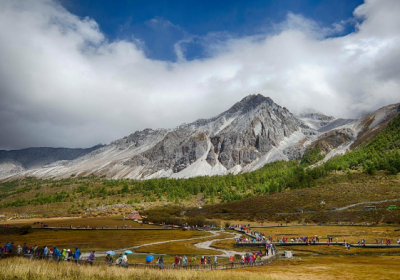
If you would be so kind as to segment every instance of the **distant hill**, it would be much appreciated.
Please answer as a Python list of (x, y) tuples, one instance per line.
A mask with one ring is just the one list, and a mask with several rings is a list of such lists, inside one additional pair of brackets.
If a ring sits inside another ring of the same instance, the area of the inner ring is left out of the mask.
[(5, 176), (13, 173), (17, 173), (36, 168), (40, 168), (57, 161), (66, 160), (72, 160), (85, 155), (94, 151), (102, 147), (104, 145), (97, 145), (90, 148), (83, 149), (79, 148), (78, 149), (60, 148), (41, 147), (37, 148), (30, 148), (18, 150), (14, 150), (8, 151), (4, 150), (0, 150), (0, 178), (2, 177), (1, 175)]

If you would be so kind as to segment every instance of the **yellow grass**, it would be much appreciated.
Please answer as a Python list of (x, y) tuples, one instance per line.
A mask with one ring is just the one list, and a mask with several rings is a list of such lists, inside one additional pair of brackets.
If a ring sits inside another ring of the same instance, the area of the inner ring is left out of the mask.
[(399, 279), (400, 263), (400, 256), (322, 256), (313, 256), (315, 257), (297, 258), (292, 260), (282, 259), (274, 262), (268, 266), (253, 268), (254, 269), (247, 268), (243, 269), (251, 273), (262, 273), (272, 277), (281, 276), (287, 279), (295, 279), (308, 280), (319, 279), (323, 280), (350, 279), (354, 280), (385, 279)]
[[(325, 238), (329, 235), (333, 237), (333, 241), (335, 242), (337, 237), (339, 242), (343, 242), (345, 237), (346, 242), (356, 243), (363, 238), (366, 239), (366, 243), (376, 243), (375, 238), (380, 241), (381, 237), (385, 243), (386, 238), (392, 239), (392, 245), (400, 236), (400, 231), (395, 232), (396, 227), (384, 226), (365, 227), (351, 226), (296, 226), (294, 227), (286, 227), (264, 228), (253, 229), (258, 231), (263, 232), (268, 236), (273, 236), (275, 241), (277, 238), (286, 237), (288, 238), (306, 236), (311, 237), (317, 235), (321, 238)], [(320, 241), (326, 241), (326, 239)]]
[[(58, 263), (43, 261), (31, 261), (21, 258), (0, 260), (1, 266), (0, 280), (18, 279), (23, 280), (46, 280), (55, 279), (59, 280), (63, 279), (74, 280), (115, 280), (128, 280), (141, 279), (139, 280), (168, 279), (175, 279), (179, 280), (194, 279), (216, 279), (220, 280), (243, 279), (248, 279), (248, 273), (236, 271), (220, 272), (206, 272), (174, 270), (135, 269), (131, 268), (109, 267), (104, 265), (91, 267), (89, 266), (77, 266), (72, 263)], [(282, 279), (280, 278), (273, 278), (259, 274), (251, 279), (262, 279), (266, 280), (271, 279)]]
[[(46, 224), (50, 227), (62, 227), (60, 226), (69, 227), (71, 224), (75, 228), (80, 225), (82, 229), (84, 226), (95, 227), (100, 228), (104, 226), (109, 228), (113, 228), (116, 226), (120, 227), (124, 227), (125, 225), (130, 226), (133, 228), (155, 228), (160, 227), (156, 225), (140, 224), (134, 221), (130, 220), (123, 220), (123, 216), (113, 216), (111, 217), (97, 217), (93, 218), (83, 217), (69, 217), (47, 218), (18, 219), (7, 221), (1, 221), (0, 225), (9, 224), (12, 226), (22, 226), (29, 225), (35, 227), (40, 226), (40, 222), (41, 223)], [(33, 224), (38, 222), (39, 224)]]
[(58, 279), (78, 280), (133, 279), (178, 279), (182, 280), (191, 279), (226, 280), (239, 279), (253, 279), (257, 280), (262, 279), (278, 279), (287, 280), (291, 279), (306, 280), (348, 280), (352, 279), (356, 280), (375, 279), (399, 279), (400, 263), (400, 256), (377, 256), (373, 257), (357, 256), (333, 256), (331, 257), (314, 257), (300, 258), (289, 260), (278, 260), (269, 265), (261, 267), (251, 267), (226, 271), (210, 271), (154, 270), (150, 270), (131, 268), (126, 269), (117, 267), (99, 266), (77, 266), (72, 263), (58, 263), (43, 261), (31, 261), (19, 258), (12, 258), (0, 260), (1, 273), (0, 274), (0, 280), (6, 279), (37, 280)]
[(186, 254), (191, 255), (218, 255), (222, 253), (220, 251), (212, 250), (198, 248), (194, 245), (197, 243), (203, 242), (216, 239), (222, 239), (232, 237), (231, 234), (222, 233), (217, 236), (212, 236), (208, 238), (197, 240), (188, 241), (174, 242), (167, 243), (148, 246), (142, 247), (136, 250), (136, 252), (156, 253), (161, 254), (165, 254), (176, 255), (174, 254), (182, 255)]
[(317, 255), (363, 255), (367, 256), (372, 255), (383, 255), (381, 254), (390, 255), (400, 255), (400, 248), (360, 248), (352, 247), (349, 251), (343, 246), (315, 246), (309, 245), (311, 246), (281, 246), (277, 249), (282, 252), (286, 250), (293, 251), (295, 256), (299, 256), (300, 257), (304, 256)]
[(21, 246), (25, 241), (30, 247), (36, 244), (39, 246), (56, 246), (60, 248), (73, 248), (77, 247), (84, 251), (93, 250), (106, 250), (123, 248), (127, 248), (139, 245), (161, 241), (195, 238), (211, 235), (209, 233), (200, 231), (165, 230), (141, 230), (137, 231), (131, 230), (71, 230), (55, 230), (31, 229), (29, 233), (24, 235), (16, 234), (0, 234), (0, 245), (8, 241)]

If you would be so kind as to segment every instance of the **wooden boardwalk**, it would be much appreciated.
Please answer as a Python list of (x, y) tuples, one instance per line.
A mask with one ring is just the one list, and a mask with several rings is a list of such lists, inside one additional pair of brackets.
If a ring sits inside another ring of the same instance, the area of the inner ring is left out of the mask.
[[(311, 242), (307, 243), (303, 242), (272, 242), (271, 244), (278, 247), (279, 246), (343, 246), (346, 244), (343, 242), (332, 242), (328, 244), (329, 243), (323, 242)], [(400, 248), (400, 244), (393, 244), (389, 245), (383, 244), (366, 244), (364, 245), (356, 243), (357, 244), (352, 244), (346, 243), (350, 245), (350, 248)], [(265, 247), (267, 243), (268, 242), (241, 242), (234, 245), (237, 247)], [(235, 229), (235, 231), (242, 233), (252, 238), (258, 238), (255, 236), (250, 234), (243, 230)]]

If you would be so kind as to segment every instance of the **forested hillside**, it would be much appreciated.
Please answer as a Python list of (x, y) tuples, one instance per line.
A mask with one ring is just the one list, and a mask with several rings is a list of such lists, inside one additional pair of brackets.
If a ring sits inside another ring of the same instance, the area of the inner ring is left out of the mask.
[(369, 174), (373, 174), (376, 170), (384, 170), (392, 174), (397, 174), (400, 170), (400, 115), (397, 115), (390, 123), (384, 131), (374, 137), (372, 141), (368, 143), (364, 143), (358, 148), (344, 155), (333, 158), (326, 162), (324, 167), (326, 171), (337, 170), (358, 169), (360, 168)]
[(400, 117), (396, 116), (385, 130), (376, 136), (369, 142), (344, 155), (334, 157), (318, 167), (309, 168), (310, 164), (322, 158), (315, 151), (311, 151), (302, 161), (280, 161), (268, 164), (254, 172), (235, 175), (198, 177), (187, 179), (154, 179), (141, 181), (124, 179), (120, 180), (110, 180), (93, 176), (87, 177), (69, 178), (60, 180), (28, 178), (11, 181), (4, 181), (0, 183), (0, 207), (4, 209), (11, 207), (25, 207), (29, 209), (39, 205), (57, 204), (64, 211), (73, 214), (80, 214), (85, 208), (120, 203), (143, 207), (144, 202), (146, 206), (161, 203), (179, 204), (185, 201), (195, 200), (201, 204), (226, 203), (248, 197), (266, 195), (288, 189), (306, 188), (316, 186), (318, 179), (326, 176), (333, 171), (350, 169), (372, 174), (377, 170), (383, 170), (391, 174), (397, 174), (400, 170)]

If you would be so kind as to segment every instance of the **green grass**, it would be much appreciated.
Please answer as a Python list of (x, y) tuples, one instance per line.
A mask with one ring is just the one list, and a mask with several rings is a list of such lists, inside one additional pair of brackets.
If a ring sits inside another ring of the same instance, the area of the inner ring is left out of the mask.
[[(338, 221), (351, 222), (400, 223), (400, 210), (387, 211), (387, 207), (395, 202), (376, 204), (378, 210), (366, 210), (361, 206), (344, 211), (331, 211), (332, 208), (337, 208), (364, 201), (379, 201), (387, 199), (398, 199), (400, 190), (400, 176), (388, 175), (383, 172), (379, 172), (373, 176), (368, 175), (364, 173), (353, 173), (351, 179), (344, 173), (332, 174), (326, 178), (322, 178), (317, 181), (318, 187), (302, 189), (287, 189), (283, 192), (265, 196), (253, 197), (229, 203), (204, 206), (203, 209), (193, 209), (187, 211), (187, 215), (194, 217), (200, 215), (210, 218), (225, 220), (264, 221), (277, 221), (302, 222), (305, 220), (309, 222), (328, 222), (335, 223)], [(299, 210), (308, 211), (317, 211), (314, 213), (295, 213)], [(291, 214), (281, 214), (279, 213), (293, 213)]]

